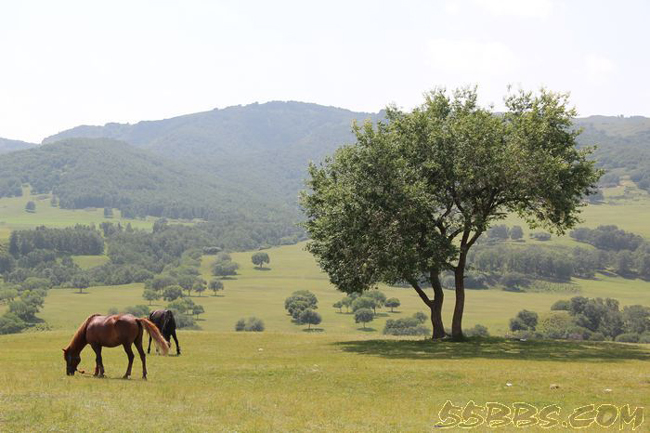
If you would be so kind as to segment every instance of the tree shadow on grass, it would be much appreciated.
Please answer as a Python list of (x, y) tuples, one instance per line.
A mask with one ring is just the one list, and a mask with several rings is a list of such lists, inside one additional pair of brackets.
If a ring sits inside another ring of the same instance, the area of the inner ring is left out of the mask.
[(420, 359), (424, 360), (445, 359), (469, 359), (473, 358), (515, 360), (574, 362), (619, 362), (629, 360), (637, 360), (650, 361), (650, 347), (607, 342), (577, 342), (552, 340), (522, 341), (491, 337), (493, 338), (471, 338), (464, 342), (421, 340), (382, 340), (348, 341), (332, 343), (347, 352), (393, 359)]
[(269, 271), (272, 269), (269, 267), (259, 267), (255, 266), (254, 269), (258, 271)]
[(375, 332), (378, 331), (374, 328), (370, 327), (364, 327), (366, 328), (360, 327), (362, 328), (357, 328), (357, 331), (368, 332)]
[(323, 328), (306, 328), (308, 329), (303, 329), (303, 332), (314, 333), (324, 332), (326, 330)]

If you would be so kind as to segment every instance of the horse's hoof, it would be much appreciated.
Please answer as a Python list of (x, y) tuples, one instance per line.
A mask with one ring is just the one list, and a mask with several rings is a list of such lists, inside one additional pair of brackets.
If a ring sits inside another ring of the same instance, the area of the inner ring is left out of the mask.
[(123, 379), (128, 380), (129, 378), (129, 376), (128, 375), (124, 375), (123, 378)]
[(146, 378), (148, 377), (144, 376), (143, 375), (142, 380), (146, 380), (145, 381), (148, 379)]

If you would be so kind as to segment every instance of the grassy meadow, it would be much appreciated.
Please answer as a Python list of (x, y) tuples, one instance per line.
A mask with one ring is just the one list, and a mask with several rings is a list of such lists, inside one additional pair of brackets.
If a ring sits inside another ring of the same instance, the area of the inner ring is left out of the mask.
[[(136, 356), (133, 380), (119, 380), (126, 367), (126, 357), (120, 348), (103, 350), (107, 378), (97, 379), (88, 374), (66, 377), (60, 349), (68, 342), (69, 332), (60, 331), (0, 336), (0, 431), (320, 431), (432, 431), (439, 422), (438, 414), (447, 399), (461, 407), (471, 400), (477, 404), (526, 402), (540, 408), (554, 403), (560, 406), (559, 422), (566, 421), (574, 410), (587, 404), (641, 407), (650, 407), (650, 347), (608, 343), (512, 342), (494, 339), (460, 343), (389, 339), (375, 340), (363, 335), (333, 336), (326, 333), (314, 334), (207, 332), (182, 332), (183, 356), (148, 356), (149, 381), (140, 380), (141, 364)], [(94, 354), (86, 348), (79, 368), (93, 370)], [(636, 431), (647, 431), (647, 419)], [(501, 431), (517, 430), (511, 424)], [(485, 424), (475, 430), (488, 431)], [(538, 426), (527, 430), (542, 431)]]
[[(63, 209), (50, 206), (51, 194), (36, 194), (32, 195), (29, 188), (24, 188), (22, 197), (0, 198), (0, 243), (8, 240), (11, 230), (31, 228), (42, 225), (50, 227), (60, 227), (73, 226), (77, 224), (99, 224), (104, 221), (119, 222), (125, 226), (128, 222), (135, 228), (142, 228), (151, 229), (156, 218), (149, 217), (145, 219), (129, 219), (121, 218), (119, 210), (113, 209), (114, 217), (109, 219), (104, 217), (103, 208), (74, 209)], [(24, 211), (28, 201), (33, 201), (36, 205), (36, 211), (32, 213)]]
[[(386, 308), (379, 310), (375, 320), (367, 324), (366, 330), (354, 322), (353, 314), (333, 308), (332, 304), (343, 297), (328, 281), (302, 243), (266, 250), (272, 260), (268, 268), (261, 270), (252, 265), (250, 252), (232, 254), (233, 260), (240, 264), (239, 276), (223, 280), (225, 289), (216, 296), (209, 290), (201, 296), (192, 293), (192, 300), (204, 306), (205, 310), (197, 322), (202, 330), (224, 332), (233, 330), (236, 321), (243, 317), (256, 316), (264, 321), (267, 331), (302, 333), (306, 327), (293, 324), (284, 309), (284, 299), (294, 291), (306, 289), (315, 293), (319, 301), (319, 312), (324, 319), (315, 332), (338, 334), (366, 334), (376, 337), (381, 335), (386, 319), (403, 317), (426, 309), (413, 289), (381, 286), (381, 290), (389, 297), (398, 297), (403, 304), (392, 313)], [(54, 289), (50, 291), (40, 316), (55, 330), (74, 329), (90, 313), (106, 313), (111, 306), (121, 309), (127, 306), (147, 303), (142, 297), (143, 285), (138, 283), (120, 286), (90, 287), (81, 294), (72, 289)], [(464, 324), (468, 328), (478, 323), (487, 326), (493, 335), (502, 335), (507, 331), (508, 321), (524, 308), (544, 314), (556, 300), (575, 296), (576, 292), (531, 292), (515, 293), (490, 288), (490, 290), (468, 290)], [(650, 282), (599, 275), (595, 280), (576, 280), (568, 287), (585, 296), (616, 297), (624, 305), (641, 303), (650, 306)], [(445, 291), (446, 297), (444, 316), (449, 327), (454, 303), (454, 291)], [(215, 256), (203, 256), (201, 271), (206, 280), (210, 279), (210, 266)], [(153, 303), (152, 308), (164, 307), (163, 300)], [(89, 256), (74, 258), (83, 263)]]
[[(149, 381), (140, 380), (141, 365), (136, 355), (133, 380), (119, 380), (126, 367), (126, 357), (121, 349), (104, 349), (107, 379), (94, 379), (89, 374), (66, 377), (60, 349), (66, 345), (77, 327), (90, 313), (106, 313), (109, 308), (148, 303), (141, 297), (143, 284), (87, 288), (82, 295), (71, 289), (51, 289), (39, 315), (52, 330), (0, 336), (0, 432), (7, 431), (412, 431), (433, 430), (440, 421), (437, 414), (447, 399), (462, 407), (468, 402), (530, 403), (540, 409), (552, 403), (561, 406), (560, 421), (567, 420), (572, 410), (591, 403), (650, 408), (650, 346), (614, 343), (509, 341), (498, 338), (480, 339), (461, 344), (420, 339), (384, 337), (381, 332), (387, 319), (407, 316), (426, 309), (411, 288), (380, 287), (387, 296), (400, 298), (402, 305), (393, 313), (384, 307), (365, 330), (350, 315), (331, 306), (344, 295), (334, 289), (301, 244), (267, 249), (272, 262), (263, 270), (251, 264), (251, 252), (232, 253), (233, 260), (241, 265), (237, 277), (222, 280), (226, 289), (213, 296), (209, 290), (191, 299), (206, 309), (197, 322), (201, 331), (179, 331), (183, 356), (148, 356)], [(577, 295), (617, 298), (623, 304), (650, 304), (650, 282), (600, 275), (590, 280), (574, 279), (566, 291), (514, 293), (496, 289), (467, 291), (464, 325), (485, 324), (493, 336), (505, 334), (509, 319), (524, 308), (544, 314), (555, 301)], [(585, 225), (614, 224), (650, 239), (650, 197), (626, 184), (605, 191), (606, 203), (585, 207)], [(60, 226), (104, 221), (103, 210), (66, 210), (49, 207), (49, 197), (38, 201), (36, 214), (25, 213), (24, 204), (31, 198), (0, 199), (0, 243), (12, 229), (41, 225)], [(284, 310), (284, 299), (296, 290), (308, 289), (317, 295), (323, 322), (309, 333), (305, 326), (294, 325)], [(234, 333), (235, 321), (251, 316), (263, 319), (266, 329), (265, 333)], [(542, 243), (528, 238), (529, 229), (513, 216), (503, 223), (523, 225), (526, 244), (555, 245), (568, 248), (579, 245), (566, 236)], [(107, 256), (75, 256), (74, 261), (84, 269), (106, 262)], [(454, 291), (446, 291), (444, 320), (449, 327), (454, 300)], [(95, 357), (88, 347), (82, 354), (81, 370), (92, 371)], [(202, 276), (209, 280), (213, 256), (203, 256), (201, 267)], [(150, 227), (153, 220), (125, 220), (138, 227)], [(648, 420), (636, 431), (650, 431)], [(164, 307), (161, 300), (150, 308)], [(476, 431), (489, 430), (482, 424)]]

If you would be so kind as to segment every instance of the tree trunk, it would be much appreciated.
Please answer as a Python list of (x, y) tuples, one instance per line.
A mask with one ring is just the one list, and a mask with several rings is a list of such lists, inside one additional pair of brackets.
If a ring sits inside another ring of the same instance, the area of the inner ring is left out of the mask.
[(456, 300), (452, 322), (452, 338), (455, 340), (463, 340), (464, 338), (462, 330), (462, 320), (464, 309), (465, 296), (464, 281), (465, 257), (462, 257), (455, 271), (455, 288)]
[(444, 299), (444, 295), (438, 272), (433, 270), (430, 274), (430, 279), (434, 292), (434, 299), (430, 306), (431, 312), (431, 319), (433, 330), (433, 339), (440, 339), (445, 337), (446, 333), (444, 327), (442, 316), (442, 308)]

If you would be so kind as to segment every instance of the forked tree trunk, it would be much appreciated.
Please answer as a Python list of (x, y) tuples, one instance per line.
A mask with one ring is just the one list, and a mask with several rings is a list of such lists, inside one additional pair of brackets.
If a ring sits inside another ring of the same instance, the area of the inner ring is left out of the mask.
[(459, 264), (455, 271), (455, 288), (456, 300), (452, 322), (452, 338), (455, 340), (461, 340), (464, 338), (462, 330), (462, 320), (464, 309), (465, 296), (464, 279), (464, 257)]
[(434, 292), (434, 298), (432, 304), (430, 305), (431, 313), (431, 319), (433, 330), (433, 339), (442, 339), (446, 334), (444, 327), (442, 316), (442, 309), (444, 298), (444, 293), (440, 281), (438, 272), (431, 272), (430, 277), (431, 282)]
[(431, 320), (433, 328), (433, 333), (432, 338), (435, 339), (443, 338), (445, 335), (444, 327), (442, 319), (442, 307), (444, 296), (437, 272), (432, 271), (430, 274), (430, 280), (434, 290), (434, 300), (430, 299), (414, 279), (409, 279), (409, 282), (416, 291), (422, 300), (431, 310)]

